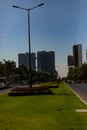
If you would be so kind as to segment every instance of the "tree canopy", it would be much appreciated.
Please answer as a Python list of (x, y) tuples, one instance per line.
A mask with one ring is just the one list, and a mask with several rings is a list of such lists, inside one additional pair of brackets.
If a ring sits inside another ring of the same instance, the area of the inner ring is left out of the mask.
[[(30, 71), (28, 67), (27, 69), (27, 67), (23, 65), (18, 67), (17, 69), (16, 67), (16, 63), (14, 61), (6, 60), (4, 58), (3, 62), (0, 62), (0, 76), (8, 77), (9, 78), (11, 82), (17, 82), (17, 83), (22, 81), (23, 80), (29, 81), (29, 71)], [(46, 73), (35, 71), (31, 70), (32, 77), (32, 81), (33, 83), (38, 82), (46, 82), (53, 81), (57, 80), (58, 76), (58, 72), (56, 71), (52, 74), (50, 75)]]
[(67, 78), (71, 80), (87, 80), (87, 64), (84, 64), (80, 67), (73, 67), (75, 68), (71, 67), (70, 66), (68, 73)]

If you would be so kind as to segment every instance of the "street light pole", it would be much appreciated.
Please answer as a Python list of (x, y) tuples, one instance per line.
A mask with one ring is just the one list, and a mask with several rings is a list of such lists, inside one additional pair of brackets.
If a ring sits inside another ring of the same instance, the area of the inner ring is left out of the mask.
[(31, 46), (30, 42), (31, 44), (30, 37), (30, 11), (28, 9), (28, 37), (29, 49), (29, 80), (30, 78), (29, 83), (31, 88), (32, 86), (32, 78), (31, 65)]
[(18, 8), (24, 10), (26, 10), (28, 14), (28, 37), (29, 51), (29, 70), (30, 68), (29, 73), (29, 84), (31, 88), (32, 86), (32, 79), (31, 66), (31, 46), (30, 41), (31, 43), (30, 38), (30, 12), (31, 10), (44, 5), (44, 3), (42, 3), (38, 5), (29, 9), (28, 9), (21, 7), (13, 5), (14, 8)]

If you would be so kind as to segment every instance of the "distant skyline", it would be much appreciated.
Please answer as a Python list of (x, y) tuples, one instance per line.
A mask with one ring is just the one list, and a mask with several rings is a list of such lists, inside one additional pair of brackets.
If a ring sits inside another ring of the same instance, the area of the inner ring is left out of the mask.
[(27, 15), (26, 11), (19, 9), (13, 8), (12, 5), (15, 5), (27, 8), (30, 8), (39, 4), (40, 3), (44, 3), (44, 6), (35, 9), (31, 11), (31, 23), (30, 21), (31, 27), (31, 48), (32, 52), (36, 52), (45, 50), (46, 51), (55, 51), (56, 69), (59, 73), (60, 76), (63, 77), (67, 75), (67, 56), (72, 53), (72, 49), (73, 45), (80, 44), (78, 43), (82, 44), (83, 62), (86, 60), (87, 40), (87, 0), (0, 0), (0, 62), (4, 59), (9, 60), (14, 60), (18, 65), (18, 53), (24, 53), (28, 52), (28, 36), (27, 19)]

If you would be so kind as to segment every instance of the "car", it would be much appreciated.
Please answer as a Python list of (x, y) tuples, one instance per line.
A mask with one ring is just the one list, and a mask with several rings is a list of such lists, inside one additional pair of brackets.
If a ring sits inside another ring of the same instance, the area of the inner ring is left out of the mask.
[(20, 85), (28, 85), (28, 81), (21, 81)]
[(9, 84), (9, 82), (6, 77), (0, 77), (0, 88), (4, 88), (8, 86)]

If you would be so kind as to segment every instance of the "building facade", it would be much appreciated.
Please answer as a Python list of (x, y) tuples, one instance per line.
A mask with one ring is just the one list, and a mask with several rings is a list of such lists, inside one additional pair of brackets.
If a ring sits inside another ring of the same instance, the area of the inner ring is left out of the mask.
[(74, 62), (74, 66), (78, 66), (78, 67), (82, 66), (82, 44), (77, 44), (79, 45), (74, 45), (73, 48), (73, 56)]
[(86, 51), (86, 62), (87, 60), (87, 49)]
[[(22, 66), (23, 65), (27, 67), (29, 67), (29, 53), (22, 53), (18, 54), (18, 66)], [(36, 70), (36, 60), (35, 53), (31, 53), (31, 68), (34, 70)]]
[(69, 67), (72, 67), (74, 64), (73, 56), (69, 55), (67, 59), (67, 63)]
[(39, 51), (41, 52), (37, 52), (37, 70), (41, 72), (44, 72), (50, 74), (54, 73), (55, 69), (55, 52), (53, 51), (45, 52), (47, 51)]

